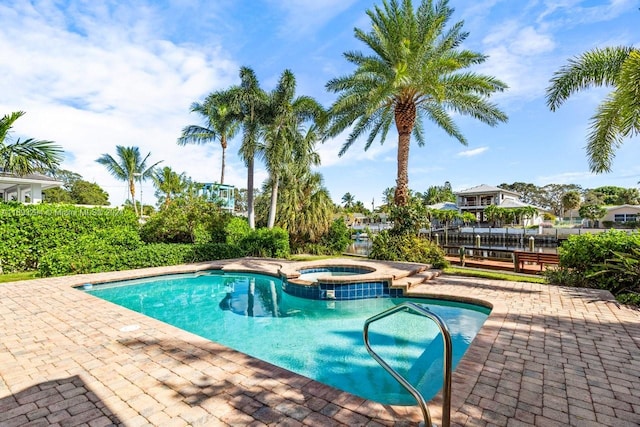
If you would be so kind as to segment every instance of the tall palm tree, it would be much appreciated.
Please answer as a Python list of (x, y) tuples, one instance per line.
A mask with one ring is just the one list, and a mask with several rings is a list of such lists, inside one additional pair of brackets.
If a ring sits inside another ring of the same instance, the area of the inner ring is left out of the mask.
[(344, 203), (344, 208), (348, 209), (353, 206), (353, 205), (355, 202), (355, 196), (353, 195), (349, 192), (348, 192), (344, 194), (342, 198), (342, 202)]
[(198, 113), (206, 120), (206, 126), (190, 125), (184, 128), (181, 136), (178, 140), (178, 145), (195, 144), (202, 144), (214, 141), (219, 139), (222, 150), (222, 159), (220, 184), (224, 184), (226, 156), (226, 149), (228, 145), (228, 139), (235, 137), (240, 125), (232, 113), (228, 98), (229, 94), (221, 91), (210, 94), (203, 103), (196, 102), (192, 104), (191, 111)]
[(135, 181), (137, 177), (142, 182), (153, 175), (154, 168), (162, 161), (157, 162), (150, 166), (146, 165), (151, 152), (142, 158), (138, 147), (132, 147), (116, 146), (116, 159), (109, 154), (104, 154), (95, 161), (106, 167), (110, 174), (117, 179), (128, 183), (129, 192), (136, 216), (138, 215), (137, 206), (135, 200)]
[(16, 120), (26, 113), (22, 111), (17, 111), (0, 118), (0, 171), (11, 173), (21, 176), (36, 172), (51, 171), (55, 171), (63, 159), (63, 149), (51, 141), (30, 139), (12, 141), (9, 136), (12, 127)]
[(242, 144), (239, 153), (244, 162), (247, 167), (247, 207), (248, 221), (251, 228), (255, 228), (254, 197), (254, 168), (255, 160), (258, 144), (261, 119), (266, 103), (266, 93), (261, 89), (257, 78), (253, 70), (247, 67), (241, 67), (240, 72), (240, 76), (241, 82), (239, 86), (231, 88), (228, 93), (233, 114), (232, 115), (240, 124), (242, 128)]
[(595, 173), (610, 172), (615, 149), (621, 145), (624, 138), (631, 137), (640, 134), (640, 50), (632, 47), (610, 47), (602, 49), (596, 48), (570, 60), (555, 73), (547, 90), (547, 105), (553, 112), (573, 93), (594, 86), (612, 86), (613, 90), (598, 107), (591, 121), (586, 150), (591, 172)]
[(315, 165), (319, 164), (319, 156), (313, 156), (315, 143), (318, 139), (316, 126), (309, 132), (303, 135), (303, 125), (308, 122), (320, 126), (324, 125), (325, 112), (321, 105), (313, 98), (306, 96), (295, 96), (296, 82), (295, 77), (290, 70), (285, 70), (281, 76), (276, 88), (268, 94), (265, 112), (262, 118), (263, 130), (262, 134), (263, 143), (259, 146), (258, 153), (264, 160), (270, 176), (271, 202), (267, 224), (268, 228), (272, 228), (275, 222), (280, 174), (284, 167), (290, 162), (311, 162)]
[(346, 52), (344, 57), (357, 67), (352, 74), (330, 80), (326, 86), (328, 90), (340, 94), (332, 106), (333, 122), (328, 135), (335, 136), (355, 123), (339, 154), (343, 155), (361, 134), (369, 133), (364, 150), (367, 150), (377, 136), (383, 144), (393, 122), (398, 132), (397, 175), (394, 203), (399, 206), (406, 206), (409, 200), (408, 189), (408, 166), (410, 139), (412, 134), (421, 147), (425, 142), (422, 118), (426, 117), (463, 144), (467, 143), (449, 113), (468, 115), (492, 126), (507, 120), (506, 115), (495, 105), (487, 101), (489, 96), (506, 88), (506, 84), (493, 77), (470, 72), (464, 69), (483, 63), (487, 56), (458, 48), (469, 34), (462, 31), (463, 22), (458, 22), (449, 28), (445, 27), (453, 12), (446, 0), (423, 0), (416, 11), (411, 0), (383, 0), (382, 8), (377, 6), (367, 12), (373, 27), (368, 33), (356, 27), (354, 36), (370, 49), (372, 53)]
[(174, 198), (184, 192), (189, 184), (184, 173), (179, 174), (171, 169), (171, 167), (166, 166), (155, 171), (151, 177), (156, 188), (156, 197), (158, 197), (160, 203), (166, 208)]

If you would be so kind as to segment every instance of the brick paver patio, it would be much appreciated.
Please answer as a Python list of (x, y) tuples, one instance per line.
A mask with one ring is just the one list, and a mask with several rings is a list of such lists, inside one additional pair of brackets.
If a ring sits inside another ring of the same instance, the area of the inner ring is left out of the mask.
[[(275, 273), (285, 261), (249, 259), (214, 263), (24, 281), (0, 285), (0, 426), (102, 426), (113, 425), (140, 426), (228, 425), (339, 426), (417, 425), (421, 418), (418, 407), (393, 407), (367, 401), (292, 373), (72, 288), (77, 285), (151, 275), (192, 271), (225, 265), (232, 269)], [(453, 375), (452, 421), (454, 425), (481, 426), (640, 426), (640, 312), (618, 306), (607, 292), (531, 284), (442, 276), (411, 288), (411, 294), (489, 303), (494, 309)], [(439, 422), (439, 397), (429, 404), (435, 421)], [(393, 273), (393, 266), (384, 266), (385, 271)]]

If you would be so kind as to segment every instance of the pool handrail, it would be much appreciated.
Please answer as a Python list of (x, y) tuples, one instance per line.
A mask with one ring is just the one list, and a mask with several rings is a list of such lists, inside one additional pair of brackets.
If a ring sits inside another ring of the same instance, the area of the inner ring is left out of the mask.
[(364, 325), (363, 335), (365, 346), (369, 354), (388, 372), (415, 398), (419, 405), (423, 415), (425, 426), (432, 427), (431, 418), (427, 404), (420, 392), (395, 370), (380, 357), (371, 347), (369, 340), (369, 325), (374, 322), (397, 312), (402, 311), (411, 311), (429, 318), (438, 326), (442, 334), (444, 346), (443, 383), (442, 424), (443, 427), (450, 427), (451, 395), (452, 351), (452, 342), (450, 333), (444, 321), (436, 314), (424, 307), (412, 302), (403, 302), (367, 319)]

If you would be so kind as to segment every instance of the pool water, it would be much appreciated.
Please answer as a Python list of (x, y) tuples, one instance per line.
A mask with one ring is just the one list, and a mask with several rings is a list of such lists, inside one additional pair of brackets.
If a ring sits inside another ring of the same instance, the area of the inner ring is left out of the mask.
[[(379, 298), (341, 301), (314, 300), (295, 297), (282, 291), (282, 282), (278, 278), (255, 274), (233, 274), (212, 272), (206, 274), (165, 276), (94, 286), (86, 291), (96, 296), (152, 317), (252, 356), (364, 398), (385, 404), (414, 405), (414, 398), (371, 358), (363, 345), (362, 330), (366, 319), (403, 301), (409, 300), (423, 304), (444, 319), (452, 335), (454, 368), (487, 317), (490, 309), (471, 305), (436, 300)], [(374, 350), (403, 375), (429, 400), (439, 391), (442, 385), (442, 339), (436, 325), (425, 317), (403, 312), (375, 322), (370, 326), (370, 341)]]

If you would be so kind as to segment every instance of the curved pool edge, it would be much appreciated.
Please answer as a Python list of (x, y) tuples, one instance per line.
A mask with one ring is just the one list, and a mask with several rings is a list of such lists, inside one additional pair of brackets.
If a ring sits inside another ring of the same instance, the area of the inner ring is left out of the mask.
[[(416, 288), (404, 295), (408, 297), (429, 298), (470, 303), (492, 309), (490, 313), (452, 374), (452, 385), (453, 393), (451, 407), (452, 414), (462, 406), (469, 397), (481, 374), (481, 370), (507, 314), (506, 305), (500, 301), (491, 301), (459, 294), (459, 286), (456, 282), (456, 276), (440, 276), (441, 281), (452, 281), (451, 285), (430, 286), (428, 291), (420, 291)], [(230, 260), (222, 260), (182, 265), (86, 274), (73, 276), (65, 276), (67, 286), (79, 288), (86, 283), (98, 284), (119, 281), (185, 273), (196, 273), (208, 270), (220, 270), (228, 272), (244, 272), (264, 274), (278, 277), (283, 269), (287, 269), (292, 261), (260, 258), (241, 258)], [(407, 406), (387, 405), (367, 400), (263, 361), (178, 328), (106, 301), (104, 302), (128, 313), (134, 313), (147, 319), (150, 324), (157, 323), (160, 329), (167, 327), (190, 337), (189, 342), (212, 343), (230, 352), (238, 354), (241, 359), (247, 360), (250, 364), (269, 365), (271, 369), (289, 372), (293, 385), (298, 383), (302, 380), (314, 383), (314, 387), (323, 389), (327, 396), (333, 396), (332, 402), (339, 404), (348, 404), (347, 408), (366, 417), (376, 414), (373, 419), (407, 421), (421, 421), (421, 411), (417, 405)], [(433, 422), (441, 422), (442, 391), (428, 402)], [(81, 292), (89, 298), (98, 299), (92, 295)]]

